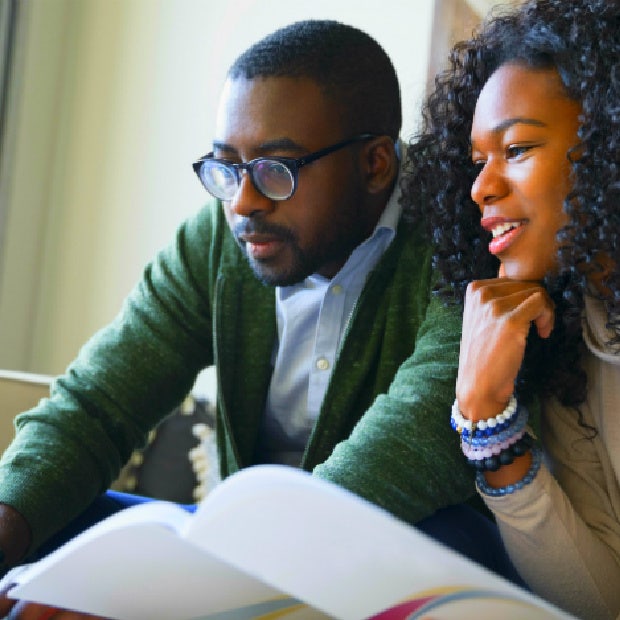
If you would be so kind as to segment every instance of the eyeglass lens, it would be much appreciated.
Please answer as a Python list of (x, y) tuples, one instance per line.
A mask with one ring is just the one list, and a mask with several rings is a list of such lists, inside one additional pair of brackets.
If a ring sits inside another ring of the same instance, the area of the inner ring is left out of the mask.
[(285, 163), (274, 160), (264, 159), (256, 162), (253, 167), (252, 172), (252, 178), (256, 186), (264, 195), (273, 200), (282, 200), (290, 197), (294, 190), (295, 179), (292, 171)]
[(238, 185), (237, 173), (233, 168), (219, 162), (211, 160), (205, 160), (202, 164), (200, 170), (200, 176), (206, 188), (216, 197), (222, 200), (230, 200), (236, 193)]
[[(256, 188), (267, 197), (273, 200), (284, 200), (292, 195), (294, 188), (294, 176), (291, 170), (283, 162), (267, 159), (260, 159), (253, 162), (249, 169), (249, 173)], [(240, 182), (241, 170), (237, 169), (231, 164), (215, 160), (207, 159), (201, 164), (200, 175), (206, 188), (216, 197), (222, 200), (231, 200), (237, 192)]]

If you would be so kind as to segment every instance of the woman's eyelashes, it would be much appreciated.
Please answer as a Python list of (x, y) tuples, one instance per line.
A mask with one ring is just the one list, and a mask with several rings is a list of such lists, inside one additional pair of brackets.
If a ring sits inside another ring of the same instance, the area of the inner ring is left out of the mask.
[(509, 160), (519, 160), (524, 158), (534, 149), (540, 145), (540, 143), (531, 143), (529, 144), (512, 144), (506, 147), (505, 151), (506, 159)]
[[(516, 160), (518, 161), (526, 158), (531, 152), (534, 149), (541, 146), (541, 143), (532, 143), (528, 144), (512, 144), (504, 148), (505, 159), (508, 161)], [(477, 175), (479, 174), (487, 163), (487, 159), (478, 155), (472, 156), (472, 162)]]

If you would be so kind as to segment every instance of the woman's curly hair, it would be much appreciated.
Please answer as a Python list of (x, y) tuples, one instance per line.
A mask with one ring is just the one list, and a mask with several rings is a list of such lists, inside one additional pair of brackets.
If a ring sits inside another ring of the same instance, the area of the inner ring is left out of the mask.
[(499, 263), (488, 251), (489, 234), (480, 228), (480, 211), (469, 195), (477, 172), (471, 160), (470, 132), (477, 98), (486, 81), (504, 62), (515, 62), (531, 68), (557, 69), (568, 96), (581, 104), (579, 157), (571, 157), (574, 185), (564, 204), (569, 223), (559, 232), (558, 271), (544, 282), (556, 305), (556, 325), (551, 338), (542, 341), (532, 330), (516, 389), (520, 394), (556, 395), (564, 405), (577, 406), (586, 399), (586, 378), (578, 363), (582, 347), (581, 320), (585, 294), (589, 294), (588, 277), (601, 269), (596, 258), (606, 254), (616, 267), (604, 279), (610, 293), (604, 297), (611, 327), (620, 343), (620, 185), (620, 0), (531, 0), (517, 8), (496, 9), (471, 39), (456, 44), (450, 55), (449, 68), (435, 78), (435, 88), (423, 109), (423, 129), (408, 147), (409, 174), (403, 187), (403, 202), (413, 218), (424, 221), (435, 248), (434, 262), (440, 274), (439, 293), (462, 304), (469, 281), (496, 277)]

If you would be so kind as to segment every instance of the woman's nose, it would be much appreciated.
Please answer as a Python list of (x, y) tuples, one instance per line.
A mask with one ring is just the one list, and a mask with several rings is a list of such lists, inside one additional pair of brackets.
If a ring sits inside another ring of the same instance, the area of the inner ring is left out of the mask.
[(481, 207), (494, 202), (500, 199), (506, 195), (508, 191), (508, 184), (503, 174), (500, 163), (492, 161), (487, 161), (482, 167), (471, 188), (471, 199)]

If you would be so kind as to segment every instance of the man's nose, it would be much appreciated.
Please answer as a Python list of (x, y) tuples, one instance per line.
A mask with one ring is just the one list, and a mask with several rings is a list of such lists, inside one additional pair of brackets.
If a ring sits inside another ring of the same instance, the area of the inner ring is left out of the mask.
[(226, 203), (230, 211), (235, 214), (244, 217), (251, 217), (256, 213), (270, 211), (274, 209), (274, 201), (264, 195), (256, 189), (247, 171), (243, 170), (240, 173), (240, 179), (238, 188), (233, 198)]

